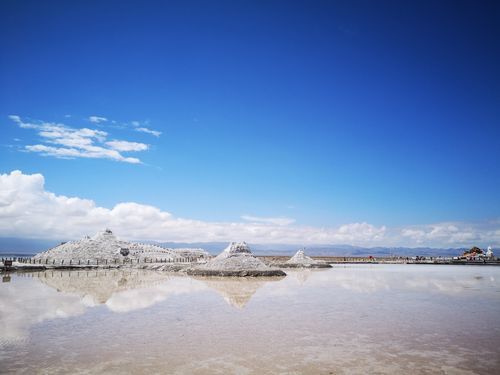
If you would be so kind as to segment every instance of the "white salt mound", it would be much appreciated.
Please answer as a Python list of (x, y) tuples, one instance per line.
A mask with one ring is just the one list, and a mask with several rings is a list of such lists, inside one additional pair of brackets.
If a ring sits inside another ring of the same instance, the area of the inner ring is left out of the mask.
[(318, 264), (321, 264), (322, 262), (315, 260), (310, 257), (306, 255), (303, 249), (301, 249), (296, 252), (294, 256), (285, 263), (291, 264), (306, 265)]
[(309, 257), (305, 254), (303, 249), (302, 249), (297, 251), (297, 252), (292, 258), (285, 262), (276, 264), (275, 265), (282, 268), (331, 268), (331, 265), (325, 262), (318, 260), (313, 259)]
[(115, 236), (111, 230), (107, 229), (98, 233), (92, 237), (87, 236), (80, 240), (67, 242), (41, 253), (35, 255), (34, 259), (66, 260), (75, 259), (80, 259), (84, 260), (89, 259), (109, 260), (126, 258), (130, 259), (147, 258), (170, 259), (193, 256), (197, 258), (202, 254), (209, 254), (200, 249), (195, 249), (191, 252), (187, 249), (181, 249), (175, 250), (161, 247), (156, 245), (143, 243), (137, 243), (120, 240)]
[(245, 242), (232, 242), (226, 249), (217, 256), (201, 268), (204, 268), (218, 270), (248, 270), (250, 269), (265, 270), (269, 269), (269, 267), (253, 255)]
[(232, 242), (226, 249), (213, 259), (195, 269), (188, 270), (188, 273), (203, 275), (219, 275), (224, 276), (228, 275), (235, 276), (247, 276), (245, 275), (254, 276), (274, 276), (285, 275), (282, 271), (271, 268), (265, 264), (251, 253), (250, 249), (245, 242)]

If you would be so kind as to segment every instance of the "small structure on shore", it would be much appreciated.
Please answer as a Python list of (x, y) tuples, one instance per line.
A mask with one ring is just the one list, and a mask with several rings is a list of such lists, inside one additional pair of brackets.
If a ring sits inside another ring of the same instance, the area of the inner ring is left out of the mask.
[(494, 256), (493, 251), (491, 246), (488, 247), (486, 252), (478, 247), (475, 246), (470, 249), (463, 252), (461, 259), (474, 260), (474, 259), (479, 260), (495, 260)]
[(477, 257), (482, 256), (484, 255), (483, 250), (475, 246), (470, 249), (465, 251), (464, 251), (462, 256), (468, 259)]
[(243, 277), (247, 276), (251, 277), (264, 276), (287, 276), (282, 270), (269, 267), (251, 253), (250, 249), (245, 242), (232, 242), (225, 250), (213, 259), (204, 264), (187, 270), (187, 275), (208, 276), (234, 276)]
[(304, 249), (301, 249), (296, 252), (294, 256), (284, 263), (278, 265), (276, 266), (287, 268), (331, 268), (331, 265), (322, 261), (316, 260), (310, 257), (305, 254)]

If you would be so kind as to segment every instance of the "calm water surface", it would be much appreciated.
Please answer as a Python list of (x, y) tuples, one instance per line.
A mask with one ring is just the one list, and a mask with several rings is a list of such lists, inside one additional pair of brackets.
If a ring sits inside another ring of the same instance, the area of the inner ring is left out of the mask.
[(288, 277), (268, 279), (197, 278), (150, 271), (75, 271), (14, 274), (0, 283), (0, 373), (92, 373), (255, 374), (272, 373), (295, 374), (500, 374), (500, 267), (397, 265), (349, 265), (314, 271), (287, 271)]

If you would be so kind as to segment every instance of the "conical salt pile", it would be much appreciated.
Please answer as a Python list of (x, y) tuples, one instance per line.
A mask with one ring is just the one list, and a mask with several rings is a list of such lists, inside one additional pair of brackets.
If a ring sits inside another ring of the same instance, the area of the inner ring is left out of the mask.
[(306, 255), (303, 249), (299, 249), (292, 258), (287, 261), (287, 263), (296, 264), (316, 264), (319, 262), (315, 260)]
[(191, 275), (210, 276), (284, 276), (286, 275), (282, 270), (270, 268), (252, 254), (248, 246), (245, 242), (236, 243), (232, 242), (225, 250), (216, 257), (205, 264), (188, 270), (187, 273)]
[(287, 267), (302, 268), (300, 267), (309, 268), (328, 268), (332, 267), (329, 264), (313, 259), (305, 254), (304, 250), (302, 248), (296, 252), (297, 253), (282, 266)]

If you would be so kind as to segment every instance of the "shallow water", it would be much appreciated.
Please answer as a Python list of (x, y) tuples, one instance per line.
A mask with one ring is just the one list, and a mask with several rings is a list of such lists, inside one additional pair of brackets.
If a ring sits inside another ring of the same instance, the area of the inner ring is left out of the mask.
[(13, 274), (0, 285), (0, 373), (89, 373), (260, 374), (264, 373), (309, 374), (435, 374), (500, 374), (500, 266), (348, 265), (325, 270), (287, 271), (288, 277), (267, 279), (198, 278), (149, 271), (50, 271), (27, 274)]

